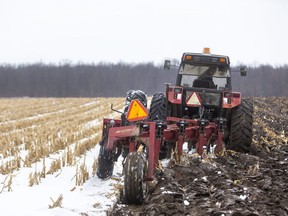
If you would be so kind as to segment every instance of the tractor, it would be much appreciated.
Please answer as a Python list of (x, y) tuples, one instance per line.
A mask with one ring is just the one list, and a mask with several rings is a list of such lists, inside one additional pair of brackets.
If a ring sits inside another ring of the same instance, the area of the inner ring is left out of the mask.
[[(247, 153), (249, 152), (252, 140), (253, 108), (251, 101), (241, 98), (241, 93), (232, 91), (230, 61), (228, 56), (211, 54), (209, 48), (204, 48), (203, 53), (191, 53), (185, 52), (182, 56), (178, 71), (175, 85), (166, 84), (165, 93), (157, 93), (153, 95), (149, 109), (147, 107), (147, 96), (142, 90), (134, 90), (128, 91), (124, 108), (120, 119), (103, 118), (103, 127), (98, 160), (97, 176), (103, 180), (112, 176), (114, 163), (122, 153), (124, 160), (123, 165), (124, 185), (123, 193), (126, 204), (142, 204), (147, 194), (149, 183), (156, 179), (160, 160), (171, 157), (171, 153), (181, 156), (183, 152), (183, 145), (187, 143), (188, 149), (202, 157), (209, 154), (218, 155), (227, 149)], [(165, 60), (164, 69), (169, 69), (173, 66), (169, 60)], [(247, 72), (246, 67), (240, 67), (241, 76), (246, 76)], [(116, 111), (111, 104), (111, 110)]]

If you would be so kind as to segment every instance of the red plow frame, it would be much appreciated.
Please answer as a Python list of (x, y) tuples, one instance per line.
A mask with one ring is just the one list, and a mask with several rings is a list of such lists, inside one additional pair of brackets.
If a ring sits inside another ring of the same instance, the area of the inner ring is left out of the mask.
[[(108, 136), (108, 141), (105, 147), (106, 150), (111, 151), (117, 147), (125, 145), (129, 148), (129, 152), (136, 152), (138, 144), (143, 144), (148, 147), (148, 168), (146, 174), (143, 178), (143, 181), (151, 181), (155, 178), (154, 174), (155, 168), (159, 166), (159, 155), (161, 144), (165, 141), (176, 143), (176, 151), (180, 157), (182, 154), (183, 144), (186, 142), (194, 142), (197, 152), (201, 157), (204, 152), (205, 146), (207, 147), (212, 144), (215, 145), (215, 154), (218, 154), (223, 148), (223, 142), (224, 130), (226, 119), (222, 118), (217, 118), (215, 122), (210, 122), (204, 119), (184, 119), (172, 117), (167, 117), (167, 122), (136, 122), (135, 124), (127, 126), (122, 126), (121, 120), (105, 119), (103, 121), (103, 132), (105, 129)], [(116, 161), (120, 154), (115, 159)]]

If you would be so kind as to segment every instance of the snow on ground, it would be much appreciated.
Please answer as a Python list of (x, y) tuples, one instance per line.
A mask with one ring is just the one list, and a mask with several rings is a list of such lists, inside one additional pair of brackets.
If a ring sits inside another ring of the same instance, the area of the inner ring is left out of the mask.
[[(78, 215), (106, 215), (107, 210), (108, 211), (112, 209), (119, 195), (119, 191), (115, 188), (121, 183), (122, 163), (122, 158), (119, 158), (114, 167), (113, 178), (106, 180), (101, 180), (96, 176), (92, 177), (81, 186), (76, 187), (75, 178), (76, 171), (75, 167), (64, 167), (59, 171), (51, 175), (46, 175), (46, 178), (42, 178), (40, 184), (29, 187), (29, 174), (35, 172), (35, 169), (41, 172), (43, 163), (39, 162), (31, 168), (21, 168), (20, 170), (13, 173), (12, 184), (12, 192), (8, 192), (6, 187), (0, 194), (0, 201), (1, 205), (0, 210), (0, 215), (3, 216), (9, 215), (34, 216), (34, 215), (49, 216), (63, 215), (67, 216)], [(92, 165), (95, 157), (98, 157), (99, 145), (97, 146), (86, 154), (85, 162), (89, 170), (89, 175), (92, 176)], [(49, 209), (49, 205), (53, 204), (51, 197), (55, 202), (61, 194), (63, 195), (62, 208), (58, 207), (57, 208)], [(1, 190), (5, 176), (0, 175), (1, 186)], [(84, 161), (83, 157), (79, 162)]]
[[(97, 144), (94, 148), (87, 152), (85, 157), (83, 156), (77, 160), (78, 167), (85, 162), (89, 172), (89, 179), (81, 186), (76, 186), (76, 166), (70, 167), (66, 166), (62, 167), (59, 171), (53, 174), (47, 174), (45, 178), (41, 178), (41, 182), (37, 185), (29, 187), (29, 174), (43, 171), (43, 160), (32, 165), (32, 168), (23, 167), (19, 170), (12, 173), (12, 183), (11, 187), (12, 191), (8, 192), (7, 183), (10, 177), (0, 174), (0, 215), (3, 216), (19, 215), (24, 216), (60, 216), (87, 215), (91, 216), (95, 215), (107, 215), (107, 211), (112, 209), (120, 195), (119, 186), (124, 185), (121, 177), (122, 173), (122, 156), (120, 156), (114, 166), (112, 178), (105, 180), (99, 179), (96, 175), (92, 177), (92, 167), (94, 160), (98, 158), (100, 146)], [(60, 158), (64, 154), (64, 150), (50, 156), (45, 159), (46, 172), (49, 169), (52, 162)], [(62, 207), (49, 208), (59, 197), (61, 195), (63, 196)], [(95, 126), (101, 123), (103, 119), (96, 119), (89, 122), (84, 126), (87, 128)], [(27, 152), (23, 151), (21, 157), (25, 158)], [(107, 117), (115, 118), (115, 112)], [(71, 144), (69, 148), (74, 148), (76, 144)]]
[[(122, 171), (122, 156), (120, 156), (114, 166), (112, 178), (105, 180), (101, 180), (96, 176), (92, 176), (92, 166), (94, 161), (98, 156), (100, 146), (97, 144), (94, 148), (87, 152), (85, 157), (80, 158), (77, 162), (79, 166), (85, 162), (89, 172), (89, 179), (81, 186), (76, 186), (76, 181), (75, 177), (76, 171), (76, 166), (71, 167), (65, 166), (60, 170), (53, 174), (47, 174), (45, 178), (41, 178), (41, 182), (37, 185), (29, 186), (29, 174), (43, 171), (43, 160), (32, 165), (32, 167), (23, 167), (19, 170), (12, 173), (12, 180), (11, 191), (8, 192), (7, 183), (10, 177), (0, 174), (0, 215), (3, 216), (19, 215), (24, 216), (60, 216), (87, 215), (91, 216), (106, 215), (112, 209), (120, 195), (119, 187), (123, 186)], [(60, 158), (64, 151), (60, 151), (52, 155), (45, 159), (45, 163), (46, 169), (49, 169), (52, 161)], [(62, 194), (63, 198), (61, 207), (49, 208), (59, 197)], [(87, 128), (100, 124), (103, 119), (96, 119), (89, 122), (84, 126)], [(118, 114), (114, 113), (106, 117), (113, 118)], [(92, 102), (84, 105), (87, 106), (96, 102)], [(148, 98), (148, 104), (150, 104), (151, 98)]]

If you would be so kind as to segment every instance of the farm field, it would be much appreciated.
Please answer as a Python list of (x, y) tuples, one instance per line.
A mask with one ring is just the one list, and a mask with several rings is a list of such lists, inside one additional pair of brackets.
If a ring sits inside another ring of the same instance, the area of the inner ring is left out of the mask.
[(282, 97), (277, 98), (272, 97), (268, 98), (253, 98), (254, 108), (253, 143), (250, 154), (244, 154), (231, 151), (227, 151), (225, 155), (215, 158), (208, 158), (201, 160), (191, 155), (184, 155), (180, 164), (169, 166), (165, 168), (163, 174), (158, 177), (159, 181), (151, 195), (146, 198), (144, 204), (140, 206), (133, 206), (117, 205), (112, 215), (181, 215), (202, 216), (207, 215), (220, 216), (252, 216), (275, 215), (283, 216), (288, 215), (288, 98)]
[(162, 175), (154, 190), (145, 200), (144, 204), (140, 206), (128, 206), (121, 203), (122, 171), (122, 160), (121, 156), (115, 164), (112, 178), (105, 180), (101, 180), (95, 175), (103, 117), (112, 117), (119, 118), (119, 114), (111, 111), (109, 106), (113, 103), (115, 109), (122, 110), (125, 98), (58, 98), (36, 99), (30, 98), (0, 99), (0, 140), (0, 215), (42, 215), (46, 216), (59, 215), (82, 215), (86, 216), (99, 215), (217, 215), (288, 215), (288, 102), (288, 98), (283, 97), (279, 98), (253, 98), (254, 107), (253, 146), (250, 154), (243, 154), (229, 151), (223, 156), (216, 158), (208, 158), (201, 161), (189, 154), (183, 154), (182, 163), (165, 167)]
[[(110, 107), (112, 102), (115, 109), (122, 109), (124, 102), (124, 98), (67, 98), (63, 99), (49, 98), (18, 98), (14, 99), (0, 99), (0, 201), (1, 205), (0, 215), (77, 215), (91, 212), (95, 215), (106, 215), (105, 211), (112, 208), (117, 196), (117, 190), (115, 190), (120, 180), (118, 176), (107, 181), (102, 181), (95, 176), (99, 148), (98, 144), (101, 138), (102, 120), (103, 116), (113, 117)], [(115, 165), (115, 173), (120, 172)], [(121, 169), (121, 161), (118, 165)]]

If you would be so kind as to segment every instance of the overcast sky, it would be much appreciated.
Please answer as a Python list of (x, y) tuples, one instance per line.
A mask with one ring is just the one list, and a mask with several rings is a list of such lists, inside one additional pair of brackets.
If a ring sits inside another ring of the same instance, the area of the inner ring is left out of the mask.
[(64, 61), (92, 63), (105, 62), (126, 62), (130, 63), (149, 62), (159, 63), (167, 58), (174, 59), (180, 59), (183, 52), (202, 52), (203, 47), (210, 47), (212, 53), (229, 55), (233, 65), (241, 63), (250, 65), (265, 64), (279, 65), (288, 64), (288, 0), (168, 0), (147, 0), (143, 1), (133, 0), (0, 0), (0, 63), (33, 63), (37, 62), (56, 63)]

